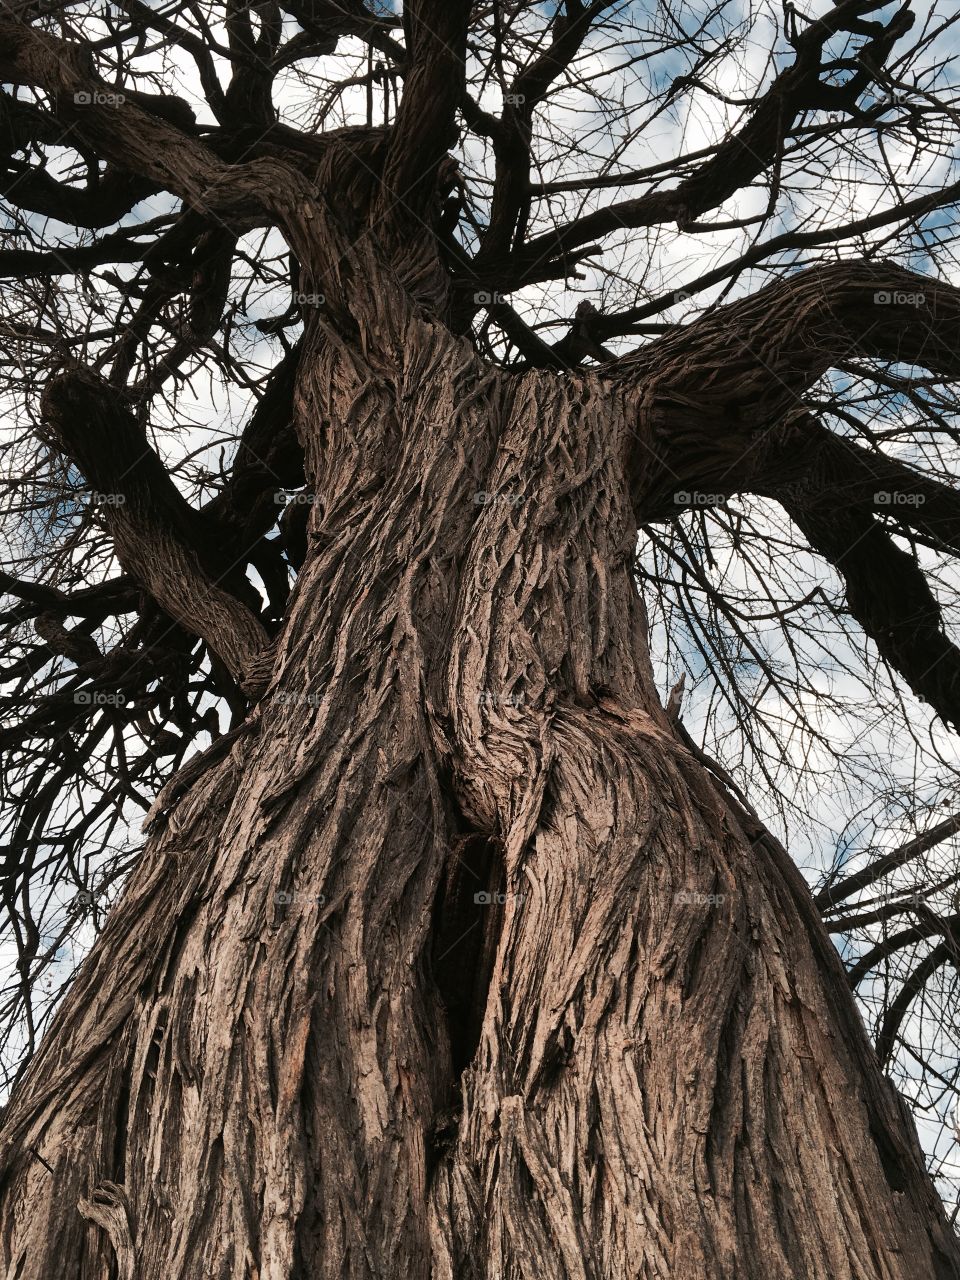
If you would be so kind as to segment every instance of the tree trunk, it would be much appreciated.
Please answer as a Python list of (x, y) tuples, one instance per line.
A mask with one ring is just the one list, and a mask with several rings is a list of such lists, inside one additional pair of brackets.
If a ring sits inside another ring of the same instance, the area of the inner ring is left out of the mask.
[(957, 1248), (898, 1100), (880, 1074), (840, 968), (797, 871), (682, 746), (655, 693), (632, 564), (638, 516), (626, 489), (624, 455), (641, 393), (618, 392), (599, 374), (510, 376), (482, 365), (469, 346), (408, 311), (400, 289), (378, 280), (356, 343), (344, 344), (316, 316), (307, 322), (296, 413), (314, 494), (308, 553), (276, 652), (270, 687), (243, 725), (175, 779), (157, 803), (142, 860), (8, 1107), (1, 1136), (0, 1236), (9, 1280), (391, 1279), (435, 1280), (734, 1280), (942, 1280), (960, 1276)]

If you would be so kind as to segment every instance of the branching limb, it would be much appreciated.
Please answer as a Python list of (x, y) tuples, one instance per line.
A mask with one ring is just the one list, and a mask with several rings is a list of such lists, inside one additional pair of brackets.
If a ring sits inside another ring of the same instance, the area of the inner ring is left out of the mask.
[(181, 497), (156, 453), (152, 450), (133, 415), (121, 404), (118, 394), (88, 372), (79, 370), (59, 375), (46, 386), (42, 401), (43, 416), (59, 449), (80, 468), (99, 499), (121, 566), (141, 583), (163, 610), (192, 634), (200, 636), (222, 659), (236, 681), (242, 684), (269, 643), (269, 636), (248, 606), (218, 584), (229, 574), (229, 565), (215, 577), (206, 566), (211, 562), (199, 516)]
[[(775, 163), (790, 129), (804, 110), (854, 108), (858, 97), (872, 80), (865, 65), (841, 87), (820, 82), (825, 46), (840, 31), (854, 32), (861, 17), (882, 7), (876, 0), (845, 0), (806, 28), (795, 42), (796, 60), (779, 74), (740, 130), (722, 143), (708, 160), (671, 190), (614, 203), (528, 241), (516, 256), (520, 281), (525, 280), (524, 265), (562, 256), (589, 242), (623, 230), (673, 222), (683, 228), (736, 193)], [(875, 35), (869, 46), (873, 67), (881, 67), (897, 39), (912, 27), (913, 17), (906, 4)]]
[(828, 883), (816, 896), (815, 901), (818, 908), (825, 913), (833, 910), (836, 906), (893, 871), (912, 861), (960, 830), (960, 814), (953, 814), (927, 831), (902, 845), (897, 849), (873, 860), (860, 870), (833, 883)]
[(416, 0), (403, 6), (410, 52), (403, 94), (391, 137), (384, 173), (384, 201), (402, 205), (417, 218), (423, 219), (434, 194), (438, 169), (456, 138), (455, 113), (464, 95), (466, 40), (471, 7), (469, 0)]

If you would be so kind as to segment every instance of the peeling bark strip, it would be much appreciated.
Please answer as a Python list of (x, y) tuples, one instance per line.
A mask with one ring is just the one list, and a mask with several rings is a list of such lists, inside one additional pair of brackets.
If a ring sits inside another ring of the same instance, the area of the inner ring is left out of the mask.
[[(0, 1233), (9, 1277), (51, 1280), (70, 1262), (84, 1276), (315, 1278), (602, 1278), (942, 1280), (959, 1275), (957, 1250), (915, 1144), (879, 1073), (836, 960), (808, 899), (721, 798), (677, 739), (655, 695), (631, 564), (635, 521), (621, 466), (635, 411), (601, 376), (491, 375), (465, 345), (414, 315), (386, 279), (360, 323), (400, 358), (388, 369), (317, 333), (302, 363), (295, 407), (311, 484), (325, 499), (311, 511), (308, 556), (278, 648), (273, 690), (232, 743), (158, 819), (139, 866), (3, 1119)], [(467, 1042), (451, 1020), (464, 954), (435, 946), (451, 867), (468, 886), (456, 898), (478, 960), (478, 1021)], [(491, 842), (483, 860), (466, 845)]]

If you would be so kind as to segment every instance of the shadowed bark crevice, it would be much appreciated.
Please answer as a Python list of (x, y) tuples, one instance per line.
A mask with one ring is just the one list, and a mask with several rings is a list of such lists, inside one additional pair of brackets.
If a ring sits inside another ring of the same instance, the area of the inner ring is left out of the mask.
[(436, 899), (433, 921), (431, 967), (443, 1003), (449, 1038), (454, 1091), (459, 1091), (459, 1077), (473, 1059), (479, 1041), (502, 916), (502, 900), (504, 881), (502, 849), (497, 842), (481, 834), (461, 836), (454, 843)]

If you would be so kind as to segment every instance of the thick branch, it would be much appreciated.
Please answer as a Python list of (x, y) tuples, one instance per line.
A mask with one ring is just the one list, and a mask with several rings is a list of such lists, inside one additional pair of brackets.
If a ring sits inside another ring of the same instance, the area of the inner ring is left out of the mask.
[(8, 19), (0, 22), (0, 77), (7, 81), (43, 89), (54, 98), (56, 118), (71, 126), (74, 135), (96, 154), (185, 199), (194, 209), (242, 228), (265, 221), (264, 212), (290, 194), (299, 175), (287, 167), (265, 159), (235, 166), (225, 165), (207, 147), (172, 122), (146, 110), (133, 99), (118, 101), (118, 95), (95, 74), (89, 50)]
[(242, 432), (236, 456), (227, 482), (219, 493), (204, 509), (204, 517), (214, 520), (244, 546), (266, 531), (276, 520), (279, 510), (273, 498), (280, 488), (296, 488), (304, 482), (303, 451), (297, 439), (293, 423), (293, 394), (300, 354), (299, 344), (291, 350), (272, 372), (266, 390), (258, 402)]
[(529, 177), (533, 112), (552, 84), (571, 63), (578, 53), (594, 19), (610, 4), (610, 0), (597, 0), (585, 6), (578, 0), (567, 0), (565, 11), (556, 15), (549, 46), (517, 75), (506, 96), (503, 118), (490, 126), (490, 118), (477, 109), (468, 115), (468, 120), (492, 140), (497, 164), (489, 226), (484, 234), (476, 268), (481, 270), (508, 251), (516, 228), (525, 224), (530, 201), (530, 182)]
[(25, 163), (7, 160), (5, 172), (0, 177), (0, 190), (7, 201), (31, 212), (69, 222), (75, 226), (94, 229), (111, 225), (127, 214), (141, 200), (157, 191), (160, 185), (140, 176), (109, 167), (95, 186), (80, 188), (57, 181), (44, 171)]
[(837, 510), (832, 504), (782, 498), (785, 509), (804, 534), (813, 549), (835, 566), (845, 583), (846, 600), (851, 612), (874, 642), (883, 658), (902, 676), (916, 695), (929, 703), (948, 725), (960, 731), (960, 651), (944, 633), (942, 612), (915, 558), (899, 548), (874, 517), (859, 507)]
[(410, 57), (403, 93), (392, 134), (384, 174), (384, 184), (390, 200), (399, 202), (422, 218), (436, 188), (437, 171), (448, 150), (456, 141), (455, 113), (464, 96), (466, 39), (471, 5), (468, 0), (416, 0), (403, 6)]
[[(349, 238), (333, 225), (328, 198), (303, 171), (302, 161), (268, 155), (232, 164), (223, 162), (213, 150), (172, 122), (145, 110), (134, 101), (104, 102), (115, 97), (93, 71), (88, 50), (9, 20), (0, 20), (0, 78), (41, 88), (55, 98), (57, 117), (71, 124), (84, 143), (97, 154), (144, 177), (182, 198), (192, 210), (236, 233), (264, 224), (279, 225), (302, 266), (305, 288), (311, 276), (327, 296), (326, 317), (346, 316), (347, 278), (353, 269)], [(346, 195), (337, 186), (337, 216), (350, 201), (359, 166), (352, 167)], [(344, 156), (332, 148), (317, 148), (317, 153), (329, 167)], [(383, 144), (383, 131), (366, 131), (376, 148)], [(356, 131), (342, 131), (347, 148)], [(274, 127), (281, 142), (292, 132)], [(406, 145), (410, 145), (417, 129), (411, 123)], [(364, 192), (363, 211), (369, 213), (369, 198)], [(369, 187), (373, 175), (365, 174), (362, 181)], [(77, 105), (77, 94), (85, 98), (83, 105)]]
[(69, 274), (85, 274), (101, 264), (139, 261), (148, 250), (149, 244), (140, 243), (135, 237), (146, 233), (151, 228), (137, 225), (104, 236), (93, 244), (68, 246), (47, 250), (22, 249), (0, 250), (0, 277), (11, 278), (36, 277)]
[(885, 959), (903, 949), (927, 938), (938, 936), (960, 936), (960, 914), (941, 918), (931, 911), (922, 912), (922, 922), (909, 928), (890, 934), (864, 954), (849, 968), (848, 976), (851, 987), (856, 988), (862, 980)]
[[(636, 501), (646, 520), (674, 511), (671, 494), (680, 489), (700, 488), (728, 494), (739, 491), (770, 492), (763, 487), (765, 474), (775, 473), (779, 482), (798, 478), (781, 473), (787, 456), (777, 442), (805, 411), (804, 395), (832, 366), (855, 355), (919, 365), (948, 378), (960, 378), (960, 289), (895, 265), (852, 261), (829, 264), (800, 272), (665, 336), (604, 369), (621, 388), (634, 387), (638, 393), (639, 428), (629, 442), (628, 470), (635, 479)], [(930, 487), (931, 515), (917, 515), (947, 530), (944, 489)], [(810, 459), (796, 455), (791, 466), (801, 472)], [(602, 333), (602, 317), (595, 317), (596, 333)]]
[(122, 7), (136, 22), (141, 29), (153, 28), (163, 33), (171, 45), (178, 45), (190, 53), (197, 68), (199, 78), (207, 101), (217, 118), (223, 120), (225, 116), (224, 96), (222, 87), (217, 76), (211, 49), (198, 35), (180, 27), (167, 17), (157, 12), (141, 0), (122, 0)]
[(21, 621), (36, 616), (41, 612), (53, 612), (62, 617), (81, 617), (101, 621), (108, 616), (136, 611), (138, 593), (135, 584), (129, 577), (121, 576), (69, 593), (47, 584), (18, 579), (4, 572), (0, 572), (0, 591), (9, 594), (22, 602), (20, 606), (0, 612), (0, 621)]
[(269, 642), (269, 636), (248, 607), (218, 584), (228, 575), (225, 570), (214, 578), (209, 569), (211, 550), (205, 546), (203, 520), (180, 495), (131, 413), (119, 401), (117, 393), (85, 370), (61, 374), (48, 383), (42, 398), (42, 412), (59, 448), (79, 467), (94, 490), (92, 500), (99, 504), (123, 569), (139, 580), (164, 611), (190, 633), (199, 636), (222, 659), (237, 682), (242, 683)]
[(898, 547), (876, 517), (881, 511), (953, 551), (960, 550), (960, 499), (945, 486), (917, 477), (913, 470), (833, 437), (804, 413), (801, 397), (833, 364), (853, 353), (918, 364), (949, 377), (960, 377), (960, 290), (892, 265), (842, 263), (802, 272), (646, 347), (633, 359), (607, 367), (636, 379), (640, 427), (627, 459), (640, 521), (676, 512), (681, 489), (714, 493), (757, 492), (779, 500), (816, 552), (833, 564), (844, 580), (849, 608), (889, 664), (951, 725), (960, 727), (960, 652), (944, 633), (941, 611), (915, 558)]
[(643, 331), (643, 323), (676, 305), (679, 296), (693, 296), (724, 282), (733, 280), (749, 269), (785, 252), (795, 252), (861, 237), (872, 231), (895, 224), (919, 223), (928, 214), (955, 204), (960, 197), (960, 182), (955, 182), (910, 200), (900, 200), (886, 209), (846, 223), (805, 231), (792, 230), (754, 244), (738, 258), (724, 263), (683, 284), (682, 290), (672, 290), (632, 308), (606, 314), (600, 318), (598, 329), (604, 340)]
[(897, 1036), (910, 1007), (931, 977), (944, 965), (952, 961), (957, 966), (957, 945), (952, 937), (935, 946), (905, 980), (899, 992), (885, 1013), (877, 1039), (877, 1054), (882, 1066), (886, 1067), (893, 1052)]

